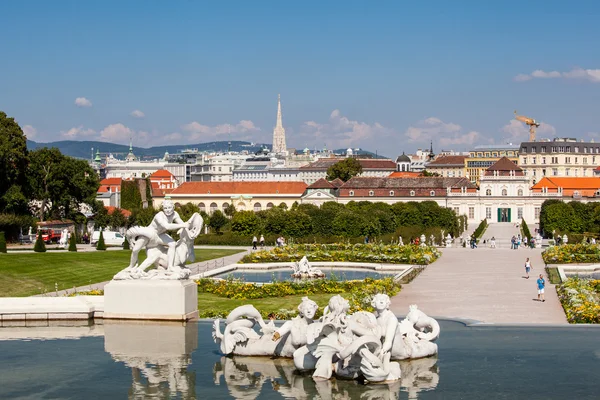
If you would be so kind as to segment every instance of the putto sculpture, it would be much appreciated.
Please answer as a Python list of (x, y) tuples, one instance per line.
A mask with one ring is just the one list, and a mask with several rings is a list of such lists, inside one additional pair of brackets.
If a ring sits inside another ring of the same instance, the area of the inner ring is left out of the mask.
[(216, 320), (213, 325), (213, 339), (220, 347), (221, 352), (226, 355), (255, 356), (276, 356), (292, 358), (296, 369), (300, 371), (311, 371), (314, 380), (327, 380), (335, 376), (344, 379), (363, 379), (368, 382), (387, 382), (399, 380), (401, 376), (400, 364), (394, 361), (427, 357), (437, 354), (437, 345), (433, 342), (440, 334), (439, 324), (414, 306), (410, 306), (409, 314), (401, 323), (390, 309), (390, 298), (385, 294), (376, 294), (371, 303), (376, 313), (361, 311), (349, 314), (349, 302), (340, 295), (332, 296), (320, 319), (314, 320), (318, 306), (305, 296), (298, 308), (300, 314), (277, 329), (272, 321), (265, 323), (258, 311), (251, 305), (240, 306), (232, 311), (227, 318), (225, 329), (221, 332), (220, 321)]
[[(203, 225), (203, 219), (198, 213), (194, 213), (187, 222), (183, 222), (178, 214), (174, 209), (173, 203), (169, 200), (165, 200), (162, 205), (163, 210), (155, 215), (150, 225), (146, 227), (135, 226), (126, 231), (126, 237), (132, 248), (132, 252), (129, 266), (115, 275), (113, 279), (118, 280), (143, 279), (154, 279), (171, 280), (188, 279), (191, 273), (189, 269), (185, 267), (187, 261), (194, 261), (194, 250), (193, 246), (194, 240), (200, 233)], [(146, 250), (147, 258), (138, 266), (138, 256), (142, 248)], [(178, 229), (179, 240), (175, 241), (167, 232)], [(145, 271), (154, 265), (156, 269)]]
[(306, 256), (302, 256), (304, 257), (298, 262), (293, 263), (293, 269), (292, 278), (322, 278), (326, 276), (321, 270), (314, 268), (310, 265)]

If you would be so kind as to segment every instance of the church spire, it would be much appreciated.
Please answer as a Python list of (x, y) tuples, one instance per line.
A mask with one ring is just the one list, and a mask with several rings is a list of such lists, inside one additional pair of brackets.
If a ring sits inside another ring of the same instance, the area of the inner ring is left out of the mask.
[(285, 129), (283, 128), (280, 95), (278, 95), (278, 105), (276, 125), (273, 132), (273, 140), (272, 153), (285, 153), (287, 150), (285, 134)]

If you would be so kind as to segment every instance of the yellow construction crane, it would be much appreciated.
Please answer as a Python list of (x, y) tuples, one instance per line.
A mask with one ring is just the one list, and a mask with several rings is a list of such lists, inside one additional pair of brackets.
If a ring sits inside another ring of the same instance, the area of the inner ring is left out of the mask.
[(519, 115), (517, 115), (517, 111), (515, 109), (514, 113), (515, 115), (515, 119), (524, 123), (529, 126), (529, 130), (530, 134), (529, 141), (531, 142), (535, 141), (535, 128), (539, 127), (540, 125), (541, 124), (534, 119)]

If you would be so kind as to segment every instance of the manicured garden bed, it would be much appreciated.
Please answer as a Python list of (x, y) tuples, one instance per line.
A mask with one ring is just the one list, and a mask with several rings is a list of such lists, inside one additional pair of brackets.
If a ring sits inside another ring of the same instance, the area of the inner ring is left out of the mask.
[(579, 263), (596, 263), (600, 262), (600, 246), (584, 243), (578, 243), (574, 244), (566, 244), (558, 246), (554, 246), (547, 249), (542, 253), (542, 258), (546, 264), (556, 264)]
[(245, 263), (285, 262), (298, 261), (305, 255), (309, 261), (342, 262), (360, 262), (427, 265), (435, 261), (441, 254), (436, 248), (427, 246), (423, 247), (412, 245), (400, 246), (396, 245), (335, 243), (337, 244), (306, 244), (290, 245), (269, 250), (257, 251), (245, 256), (240, 262)]
[(582, 323), (587, 323), (596, 324), (600, 323), (600, 280), (573, 278), (569, 278), (566, 282), (557, 287), (558, 296), (566, 315), (568, 322), (573, 324)]

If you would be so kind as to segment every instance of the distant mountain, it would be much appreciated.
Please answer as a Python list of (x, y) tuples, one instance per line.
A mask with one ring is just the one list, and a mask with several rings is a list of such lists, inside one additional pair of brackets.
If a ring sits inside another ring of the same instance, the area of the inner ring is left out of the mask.
[[(60, 141), (45, 143), (39, 143), (31, 140), (27, 140), (27, 146), (29, 150), (46, 147), (52, 148), (53, 147), (58, 148), (63, 154), (77, 158), (90, 159), (93, 150), (94, 156), (97, 149), (103, 155), (107, 153), (111, 153), (118, 158), (123, 158), (129, 153), (129, 146), (105, 142), (91, 141)], [(212, 152), (225, 152), (229, 150), (229, 141), (216, 141), (212, 142), (184, 145), (159, 146), (147, 148), (139, 147), (133, 147), (133, 151), (136, 156), (142, 159), (151, 159), (162, 158), (167, 151), (173, 155), (187, 149), (196, 149), (201, 152), (205, 151)], [(231, 141), (231, 151), (239, 152), (245, 150), (252, 154), (257, 152), (265, 148), (271, 149), (271, 144), (255, 143), (244, 141)], [(353, 154), (376, 158), (388, 158), (365, 150), (355, 150)], [(333, 153), (340, 154), (346, 154), (347, 149), (336, 149)]]
[[(92, 156), (92, 148), (94, 153), (99, 150), (101, 154), (111, 153), (118, 158), (123, 158), (129, 153), (129, 146), (105, 142), (91, 141), (61, 141), (45, 143), (38, 143), (33, 141), (27, 140), (27, 146), (29, 150), (46, 147), (56, 147), (64, 154), (72, 157), (88, 159)], [(145, 159), (162, 158), (167, 151), (171, 154), (179, 153), (183, 150), (188, 149), (196, 149), (201, 152), (204, 151), (228, 151), (229, 147), (229, 141), (217, 141), (204, 143), (185, 145), (157, 146), (149, 148), (137, 147), (133, 146), (133, 151), (136, 156)], [(246, 150), (250, 153), (254, 153), (266, 147), (270, 149), (272, 145), (258, 143), (254, 143), (243, 141), (231, 141), (231, 151), (241, 151)]]

